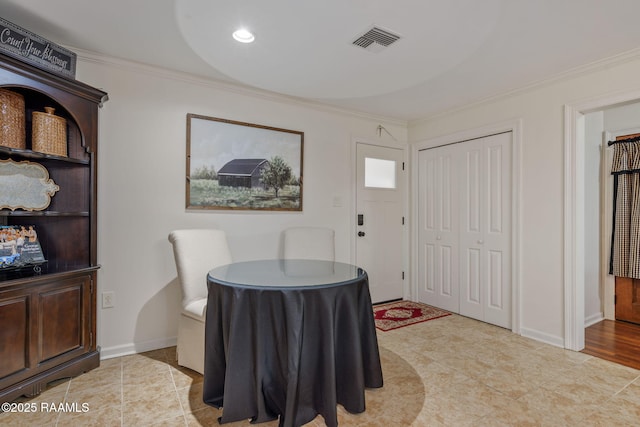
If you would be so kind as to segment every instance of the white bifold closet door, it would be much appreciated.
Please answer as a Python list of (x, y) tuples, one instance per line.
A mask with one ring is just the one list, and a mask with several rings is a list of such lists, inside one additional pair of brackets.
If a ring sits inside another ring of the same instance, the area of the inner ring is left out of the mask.
[(507, 328), (511, 326), (511, 134), (510, 132), (419, 151), (418, 214), (419, 231), (418, 278), (418, 298), (422, 302), (473, 318)]
[(459, 193), (458, 165), (460, 154), (459, 144), (419, 151), (418, 192), (419, 214), (419, 233), (418, 276), (419, 280), (418, 299), (424, 303), (458, 313), (459, 307)]

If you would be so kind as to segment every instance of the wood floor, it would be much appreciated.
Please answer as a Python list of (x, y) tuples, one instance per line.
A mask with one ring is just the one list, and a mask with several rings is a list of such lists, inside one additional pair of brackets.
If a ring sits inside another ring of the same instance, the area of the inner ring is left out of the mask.
[(621, 321), (604, 320), (585, 329), (585, 349), (581, 352), (597, 357), (618, 363), (627, 366), (640, 369), (640, 325), (630, 323)]

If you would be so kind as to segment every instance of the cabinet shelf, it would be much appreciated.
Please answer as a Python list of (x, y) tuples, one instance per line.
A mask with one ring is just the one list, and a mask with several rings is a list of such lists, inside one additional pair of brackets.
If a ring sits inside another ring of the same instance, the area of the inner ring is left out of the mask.
[(41, 217), (45, 216), (50, 217), (89, 217), (90, 213), (86, 211), (78, 212), (70, 212), (48, 211), (14, 211), (3, 209), (5, 210), (0, 210), (0, 217)]
[(89, 165), (90, 161), (89, 160), (79, 159), (42, 153), (26, 149), (17, 149), (0, 146), (0, 154), (3, 157), (9, 157), (19, 161), (20, 158), (26, 159), (45, 160), (52, 160), (64, 163), (84, 165)]
[(30, 285), (37, 285), (40, 283), (33, 283), (34, 280), (42, 283), (71, 274), (76, 274), (81, 273), (90, 274), (98, 269), (100, 266), (73, 265), (56, 266), (46, 262), (39, 265), (39, 269), (26, 267), (19, 269), (0, 271), (0, 290), (4, 290), (21, 284), (21, 282), (26, 282)]

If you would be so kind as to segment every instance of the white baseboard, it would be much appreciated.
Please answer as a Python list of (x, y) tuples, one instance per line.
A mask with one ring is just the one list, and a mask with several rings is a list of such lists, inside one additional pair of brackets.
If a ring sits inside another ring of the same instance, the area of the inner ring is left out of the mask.
[(604, 316), (602, 312), (601, 312), (594, 314), (585, 318), (585, 328), (595, 324), (603, 320), (604, 320)]
[(101, 360), (124, 356), (158, 349), (175, 346), (177, 342), (177, 337), (172, 337), (170, 338), (165, 338), (116, 346), (100, 348), (100, 356)]
[(535, 330), (525, 328), (521, 328), (520, 332), (522, 336), (546, 343), (557, 347), (564, 348), (564, 339), (561, 337), (548, 334)]

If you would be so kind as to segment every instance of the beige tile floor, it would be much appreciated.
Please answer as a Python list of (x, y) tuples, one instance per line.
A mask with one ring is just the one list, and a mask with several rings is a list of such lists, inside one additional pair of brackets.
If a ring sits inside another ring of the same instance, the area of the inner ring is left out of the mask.
[[(567, 351), (518, 336), (506, 330), (459, 316), (453, 315), (387, 332), (378, 332), (385, 382), (384, 388), (366, 391), (367, 409), (364, 414), (352, 415), (339, 408), (339, 421), (342, 426), (640, 426), (640, 371), (575, 352)], [(58, 381), (36, 398), (18, 400), (22, 402), (50, 406), (62, 403), (77, 404), (78, 412), (0, 413), (0, 425), (21, 426), (199, 426), (216, 425), (220, 411), (202, 404), (201, 395), (202, 376), (177, 366), (175, 360), (175, 347), (103, 361), (99, 368), (74, 379)], [(317, 417), (309, 426), (323, 426), (322, 417)], [(247, 421), (228, 426), (250, 426)], [(269, 422), (264, 427), (276, 427), (278, 422)]]

